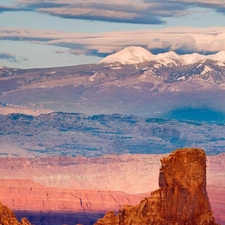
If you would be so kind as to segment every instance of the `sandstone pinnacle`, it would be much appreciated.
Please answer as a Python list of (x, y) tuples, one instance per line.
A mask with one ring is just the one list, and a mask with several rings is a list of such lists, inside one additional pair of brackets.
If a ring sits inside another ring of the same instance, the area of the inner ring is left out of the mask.
[(104, 217), (98, 220), (94, 225), (173, 225), (216, 225), (216, 223), (211, 208), (206, 189), (206, 157), (205, 153), (202, 149), (192, 148), (186, 148), (182, 149), (178, 149), (174, 151), (168, 156), (161, 159), (161, 166), (159, 176), (159, 189), (151, 193), (150, 197), (147, 197), (141, 201), (137, 206), (125, 206), (119, 210), (117, 214), (111, 211), (106, 213)]

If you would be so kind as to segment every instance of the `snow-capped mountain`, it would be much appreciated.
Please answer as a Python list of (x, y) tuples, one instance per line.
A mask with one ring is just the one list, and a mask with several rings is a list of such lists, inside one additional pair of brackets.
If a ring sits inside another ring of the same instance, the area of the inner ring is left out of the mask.
[(147, 50), (141, 47), (137, 46), (129, 46), (131, 47), (127, 47), (120, 51), (114, 54), (108, 56), (99, 62), (102, 63), (111, 63), (118, 62), (122, 64), (136, 64), (145, 62), (150, 61), (153, 59), (154, 55)]
[(187, 54), (180, 56), (180, 59), (183, 60), (184, 64), (187, 65), (193, 64), (198, 62), (203, 61), (205, 60), (206, 56), (196, 53), (191, 53), (193, 54)]
[(0, 113), (11, 110), (11, 108), (30, 108), (34, 111), (37, 109), (55, 111), (60, 111), (63, 109), (68, 112), (101, 113), (120, 113), (151, 116), (155, 116), (155, 113), (164, 112), (173, 106), (178, 107), (178, 99), (180, 105), (184, 104), (190, 106), (206, 105), (210, 107), (218, 106), (224, 109), (225, 101), (225, 51), (218, 52), (217, 54), (205, 56), (196, 53), (184, 55), (179, 55), (172, 51), (155, 55), (146, 50), (141, 47), (132, 46), (105, 58), (99, 64), (80, 65), (72, 67), (33, 69), (20, 69), (0, 67), (0, 102), (5, 103), (0, 106)]
[[(223, 50), (215, 54), (207, 56), (204, 58), (208, 59), (222, 63), (224, 66), (225, 64), (225, 51)], [(218, 65), (220, 65), (219, 63)]]
[(159, 67), (164, 66), (176, 66), (185, 64), (183, 60), (181, 60), (180, 56), (174, 52), (172, 51), (164, 53), (162, 53), (158, 54), (153, 56), (152, 61), (158, 62), (156, 63), (159, 65), (155, 65)]
[(153, 54), (146, 49), (139, 46), (129, 46), (131, 47), (127, 47), (120, 51), (116, 53), (109, 55), (99, 62), (102, 63), (117, 63), (115, 62), (122, 64), (137, 64), (145, 62), (152, 62), (154, 63), (156, 68), (159, 67), (171, 67), (184, 65), (188, 65), (196, 63), (202, 63), (206, 61), (206, 60), (210, 60), (215, 61), (217, 65), (221, 66), (225, 66), (225, 51), (221, 51), (215, 54), (209, 55), (203, 55), (196, 53), (191, 54), (179, 55), (176, 53), (172, 51), (164, 53), (160, 53), (156, 55)]

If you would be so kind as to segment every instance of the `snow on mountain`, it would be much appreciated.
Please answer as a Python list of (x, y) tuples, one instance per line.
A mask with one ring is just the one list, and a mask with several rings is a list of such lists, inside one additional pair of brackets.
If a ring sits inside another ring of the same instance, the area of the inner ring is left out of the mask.
[(216, 61), (225, 63), (225, 51), (223, 50), (217, 53), (212, 55), (206, 56), (206, 59), (210, 59)]
[(207, 73), (212, 71), (212, 70), (209, 66), (205, 65), (207, 66), (204, 66), (204, 68), (202, 72), (201, 73), (202, 75), (207, 74)]
[(116, 53), (110, 55), (101, 60), (99, 63), (113, 63), (118, 62), (122, 64), (136, 64), (140, 63), (153, 61), (156, 62), (156, 67), (166, 66), (166, 67), (182, 65), (187, 65), (195, 63), (199, 63), (207, 60), (208, 59), (216, 61), (218, 61), (218, 65), (220, 65), (224, 66), (225, 64), (225, 51), (221, 51), (215, 54), (205, 56), (197, 53), (190, 54), (180, 55), (172, 51), (164, 53), (160, 53), (156, 55), (154, 55), (146, 49), (143, 48), (138, 46), (129, 46), (131, 47), (127, 47), (120, 51)]
[(139, 46), (129, 46), (131, 47), (126, 47), (126, 48), (114, 54), (108, 56), (99, 62), (102, 63), (110, 63), (119, 62), (122, 64), (136, 64), (148, 61), (151, 61), (154, 55), (147, 50)]
[(194, 54), (189, 54), (181, 55), (180, 57), (183, 61), (185, 65), (187, 65), (199, 62), (205, 59), (205, 56), (197, 53), (192, 53)]
[(173, 66), (182, 65), (183, 63), (179, 55), (178, 56), (175, 52), (171, 51), (170, 52), (162, 53), (161, 53), (157, 55), (155, 55), (153, 60), (165, 66)]

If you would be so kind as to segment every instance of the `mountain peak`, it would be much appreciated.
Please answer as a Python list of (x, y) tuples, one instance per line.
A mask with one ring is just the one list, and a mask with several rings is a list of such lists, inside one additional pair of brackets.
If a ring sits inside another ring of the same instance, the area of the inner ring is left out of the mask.
[(154, 55), (144, 48), (139, 46), (129, 46), (116, 53), (109, 55), (99, 62), (102, 63), (111, 63), (118, 62), (122, 64), (136, 64), (152, 60)]
[(222, 50), (217, 53), (216, 54), (207, 56), (207, 59), (211, 59), (212, 60), (221, 62), (225, 62), (225, 51), (223, 50)]
[(172, 51), (167, 52), (154, 55), (146, 49), (142, 47), (138, 46), (129, 46), (117, 52), (106, 57), (99, 62), (102, 63), (115, 63), (117, 62), (123, 64), (136, 64), (146, 62), (154, 61), (161, 65), (170, 67), (172, 66), (183, 65), (187, 65), (195, 63), (199, 63), (208, 59), (215, 61), (217, 61), (220, 63), (217, 65), (223, 65), (225, 62), (225, 51), (223, 50), (215, 54), (207, 55), (203, 55), (196, 53), (182, 55), (178, 55), (176, 52)]
[(183, 60), (181, 60), (180, 56), (176, 53), (173, 51), (168, 51), (170, 52), (160, 53), (156, 55), (154, 55), (154, 60), (159, 63), (165, 66), (173, 65), (174, 66), (178, 65), (183, 64)]
[(180, 56), (176, 53), (174, 51), (170, 51), (168, 52), (159, 54), (155, 57), (159, 57), (159, 55), (164, 56), (162, 57), (167, 57), (172, 59), (179, 60)]

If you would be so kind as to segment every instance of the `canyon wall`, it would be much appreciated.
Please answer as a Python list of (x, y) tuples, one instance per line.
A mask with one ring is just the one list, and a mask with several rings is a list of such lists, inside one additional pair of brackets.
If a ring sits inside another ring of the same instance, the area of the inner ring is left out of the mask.
[(1, 189), (0, 196), (1, 202), (7, 205), (14, 210), (19, 210), (50, 212), (87, 212), (104, 211), (112, 209), (117, 210), (125, 204), (133, 205), (138, 203), (146, 194), (129, 194), (122, 192), (98, 190), (87, 190), (71, 189), (48, 187), (38, 184), (28, 180), (10, 180), (0, 179), (0, 185)]
[[(132, 194), (144, 193), (158, 189), (158, 171), (160, 167), (160, 160), (164, 155), (145, 154), (141, 155), (136, 155), (127, 154), (123, 155), (108, 155), (94, 158), (78, 157), (57, 157), (57, 156), (42, 158), (31, 159), (23, 158), (14, 158), (0, 157), (0, 178), (9, 179), (28, 179), (46, 186), (51, 187), (69, 188), (90, 190), (100, 190), (123, 191)], [(207, 158), (207, 186), (225, 186), (225, 154), (219, 154), (221, 155), (209, 156)]]

